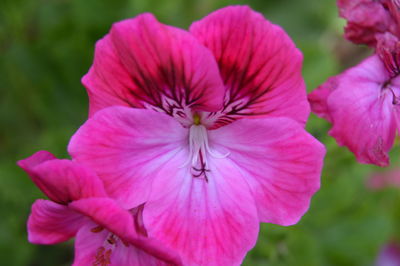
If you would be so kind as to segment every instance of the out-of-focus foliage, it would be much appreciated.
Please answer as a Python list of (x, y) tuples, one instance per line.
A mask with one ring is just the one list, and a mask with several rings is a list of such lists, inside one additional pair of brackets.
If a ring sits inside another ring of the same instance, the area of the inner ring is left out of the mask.
[[(152, 12), (164, 23), (187, 28), (193, 20), (197, 20), (214, 10), (229, 4), (246, 4), (265, 15), (268, 19), (281, 26), (290, 34), (304, 54), (304, 74), (309, 91), (314, 88), (328, 77), (338, 73), (347, 67), (355, 64), (370, 51), (350, 44), (341, 38), (343, 22), (337, 16), (335, 1), (305, 0), (229, 0), (115, 0), (111, 1), (87, 0), (0, 0), (0, 265), (69, 265), (72, 258), (72, 242), (53, 246), (36, 246), (28, 243), (25, 228), (30, 206), (35, 199), (43, 196), (22, 171), (16, 167), (15, 162), (30, 155), (39, 149), (49, 150), (59, 157), (67, 157), (66, 148), (69, 138), (85, 119), (87, 112), (87, 95), (79, 80), (89, 68), (93, 55), (95, 41), (107, 33), (113, 22), (145, 12)], [(383, 171), (376, 167), (357, 164), (352, 154), (345, 149), (338, 147), (333, 139), (327, 135), (329, 124), (311, 114), (308, 130), (327, 146), (328, 152), (326, 157), (321, 189), (313, 199), (311, 208), (298, 225), (287, 227), (263, 224), (257, 245), (247, 256), (244, 265), (371, 265), (381, 245), (389, 239), (400, 237), (400, 192), (394, 188), (372, 193), (365, 186), (365, 181), (372, 171)], [(391, 155), (393, 165), (399, 164), (399, 149), (395, 148)]]

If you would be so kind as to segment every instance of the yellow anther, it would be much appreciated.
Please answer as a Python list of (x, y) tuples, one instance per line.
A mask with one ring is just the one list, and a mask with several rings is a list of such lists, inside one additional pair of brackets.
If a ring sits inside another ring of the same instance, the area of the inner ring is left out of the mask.
[(196, 125), (200, 125), (201, 121), (201, 117), (197, 114), (195, 113), (193, 116), (193, 123)]

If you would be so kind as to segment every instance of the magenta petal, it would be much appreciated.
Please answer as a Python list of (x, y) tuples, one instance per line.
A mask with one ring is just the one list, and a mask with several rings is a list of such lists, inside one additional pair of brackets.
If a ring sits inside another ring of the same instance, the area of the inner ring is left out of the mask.
[[(178, 251), (182, 257), (183, 265), (239, 265), (248, 251), (255, 245), (257, 237), (259, 224), (257, 213), (252, 195), (246, 182), (240, 175), (235, 174), (235, 170), (230, 162), (223, 159), (220, 163), (217, 159), (209, 161), (208, 183), (203, 179), (193, 178), (188, 169), (181, 169), (176, 173), (171, 173), (154, 181), (152, 199), (158, 199), (146, 203), (143, 214), (144, 222), (150, 236), (158, 239), (169, 247)], [(166, 194), (162, 193), (166, 186), (166, 182), (175, 184), (175, 188)], [(165, 195), (160, 198), (159, 194)]]
[[(78, 265), (83, 261), (94, 259), (92, 248), (96, 250), (100, 247), (102, 247), (106, 237), (102, 231), (94, 233), (92, 229), (101, 226), (106, 231), (115, 235), (117, 243), (115, 248), (112, 252), (111, 260), (113, 265), (142, 265), (134, 263), (138, 261), (149, 261), (150, 263), (157, 262), (170, 261), (177, 258), (176, 254), (165, 248), (159, 243), (157, 243), (150, 239), (139, 236), (134, 229), (134, 224), (131, 212), (122, 209), (114, 200), (107, 198), (91, 198), (89, 199), (84, 199), (72, 202), (69, 207), (74, 210), (91, 219), (95, 224), (89, 228), (85, 227), (79, 232), (77, 239), (77, 249), (83, 249), (77, 254), (76, 263)], [(92, 243), (94, 241), (100, 242), (91, 246), (85, 248), (79, 245), (88, 245), (84, 242)], [(102, 235), (103, 242), (98, 241), (98, 234)], [(82, 240), (82, 236), (89, 233), (89, 236)], [(132, 254), (128, 255), (129, 252), (133, 252)], [(124, 256), (122, 259), (120, 256)]]
[(90, 100), (90, 115), (102, 108), (113, 105), (140, 107), (152, 106), (173, 116), (174, 114), (186, 106), (199, 110), (210, 111), (216, 111), (221, 108), (224, 94), (224, 89), (215, 60), (209, 50), (204, 47), (192, 36), (186, 31), (161, 24), (150, 14), (144, 14), (132, 19), (128, 19), (114, 24), (109, 34), (97, 42), (96, 47), (94, 63), (88, 74), (84, 76), (82, 82), (88, 89)]
[(32, 206), (32, 210), (28, 222), (28, 238), (31, 243), (40, 244), (53, 244), (65, 241), (69, 239), (75, 235), (79, 229), (86, 221), (81, 215), (72, 211), (65, 206), (46, 200), (37, 200)]
[(88, 199), (83, 199), (72, 202), (68, 206), (69, 208), (89, 218), (95, 223), (113, 233), (119, 237), (123, 239), (133, 237), (138, 235), (134, 229), (132, 215), (127, 211), (123, 209), (113, 200), (109, 198), (86, 198)]
[(257, 206), (260, 221), (285, 225), (295, 224), (308, 209), (312, 195), (319, 189), (321, 172), (325, 150), (323, 145), (305, 131), (297, 122), (287, 118), (266, 118), (264, 119), (243, 119), (226, 126), (210, 132), (210, 139), (217, 149), (229, 150), (230, 154), (227, 158), (236, 166), (226, 178), (239, 175), (246, 180), (250, 187)]
[(319, 117), (323, 118), (332, 123), (332, 119), (330, 115), (329, 108), (327, 102), (328, 98), (333, 91), (337, 88), (340, 82), (340, 79), (341, 75), (337, 75), (330, 78), (323, 84), (321, 85), (315, 90), (308, 95), (308, 99), (310, 103), (312, 112), (316, 113)]
[(110, 107), (99, 112), (85, 123), (72, 138), (68, 148), (72, 157), (90, 167), (97, 173), (104, 182), (107, 192), (112, 196), (117, 198), (128, 208), (133, 208), (145, 202), (152, 187), (153, 179), (159, 175), (164, 175), (164, 171), (170, 172), (182, 166), (186, 158), (180, 158), (180, 152), (187, 144), (188, 130), (184, 128), (173, 118), (167, 115), (150, 110), (121, 107)]
[(385, 67), (377, 55), (374, 55), (364, 61), (359, 65), (350, 69), (343, 74), (339, 87), (329, 96), (328, 101), (330, 112), (333, 122), (333, 126), (330, 133), (337, 141), (341, 145), (347, 146), (356, 156), (359, 162), (364, 163), (371, 163), (381, 166), (385, 166), (389, 164), (389, 158), (387, 153), (392, 146), (396, 132), (396, 122), (395, 115), (396, 111), (393, 104), (393, 91), (383, 87), (389, 77)]
[(375, 35), (378, 33), (382, 33), (387, 31), (396, 32), (396, 21), (391, 16), (389, 10), (386, 9), (381, 1), (367, 0), (338, 0), (337, 2), (340, 16), (347, 20), (347, 24), (345, 28), (345, 37), (352, 42), (360, 44), (375, 45), (376, 43)]
[(54, 155), (47, 151), (39, 151), (37, 152), (31, 156), (25, 159), (18, 161), (18, 166), (19, 166), (25, 171), (29, 174), (30, 174), (30, 171), (36, 166), (44, 162), (51, 160), (57, 159)]
[(168, 262), (157, 258), (131, 245), (127, 246), (127, 245), (118, 240), (115, 246), (107, 245), (107, 239), (111, 234), (106, 230), (96, 233), (94, 233), (90, 230), (95, 227), (95, 224), (89, 224), (85, 226), (78, 232), (75, 243), (75, 257), (73, 266), (82, 266), (93, 265), (97, 261), (100, 266), (101, 264), (101, 256), (104, 256), (108, 250), (111, 250), (109, 257), (110, 266), (137, 266), (170, 265), (179, 265), (179, 263)]
[(260, 14), (253, 11), (248, 6), (230, 6), (214, 12), (191, 26), (190, 31), (207, 47), (213, 52), (217, 60), (227, 91), (227, 96), (225, 110), (228, 116), (238, 117), (252, 115), (288, 116), (304, 124), (309, 114), (309, 107), (306, 97), (305, 85), (301, 75), (302, 61), (302, 54), (281, 27), (272, 24)]
[[(36, 165), (32, 168), (26, 168), (32, 179), (39, 188), (53, 201), (62, 204), (66, 204), (74, 200), (90, 197), (102, 197), (106, 196), (102, 182), (93, 171), (75, 162), (66, 160), (52, 159)], [(27, 164), (24, 162), (20, 162), (25, 168)]]

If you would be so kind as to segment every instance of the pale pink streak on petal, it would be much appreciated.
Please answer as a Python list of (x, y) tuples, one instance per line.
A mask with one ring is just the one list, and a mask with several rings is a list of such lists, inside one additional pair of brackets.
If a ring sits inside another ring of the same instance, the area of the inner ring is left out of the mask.
[(104, 182), (107, 192), (112, 196), (117, 198), (127, 208), (133, 208), (145, 202), (151, 190), (153, 179), (159, 175), (165, 175), (164, 171), (177, 171), (184, 163), (187, 157), (188, 135), (188, 130), (184, 128), (173, 118), (167, 115), (150, 110), (121, 107), (110, 107), (99, 112), (85, 123), (71, 139), (68, 149), (72, 157), (77, 161), (82, 162), (92, 168)]
[[(167, 113), (172, 114), (183, 106), (189, 106), (194, 109), (208, 111), (216, 111), (222, 107), (224, 89), (222, 81), (219, 75), (218, 67), (211, 52), (203, 46), (192, 36), (186, 31), (159, 23), (152, 14), (143, 14), (132, 19), (128, 19), (114, 24), (109, 34), (97, 42), (94, 61), (93, 65), (88, 74), (84, 76), (82, 82), (88, 89), (90, 100), (90, 114), (92, 115), (98, 110), (111, 105), (122, 105), (142, 108), (149, 104), (161, 109)], [(177, 105), (173, 108), (166, 106), (165, 98), (169, 98)]]
[(39, 199), (32, 205), (32, 209), (28, 221), (28, 238), (31, 243), (40, 244), (53, 244), (66, 241), (75, 236), (75, 235), (79, 229), (87, 220), (79, 214), (72, 211), (65, 206), (46, 200)]
[[(182, 169), (178, 172), (172, 172), (163, 179), (161, 177), (156, 180), (158, 186), (153, 188), (152, 199), (157, 198), (158, 200), (147, 202), (144, 211), (144, 222), (148, 230), (149, 236), (153, 236), (180, 253), (184, 265), (239, 265), (248, 251), (255, 245), (257, 237), (259, 224), (254, 200), (247, 184), (240, 175), (235, 174), (234, 169), (228, 161), (208, 158), (208, 165), (209, 169), (207, 182), (203, 179), (193, 178), (188, 169)], [(172, 187), (171, 192), (162, 197), (158, 196), (168, 184)]]
[(333, 126), (329, 134), (337, 140), (339, 145), (347, 146), (355, 155), (360, 163), (369, 163), (381, 166), (385, 166), (389, 164), (388, 152), (393, 144), (396, 131), (396, 123), (394, 115), (393, 98), (393, 92), (388, 89), (384, 89), (383, 86), (387, 80), (389, 80), (388, 74), (383, 64), (376, 54), (365, 60), (357, 66), (350, 69), (343, 74), (339, 87), (329, 96), (328, 103), (330, 112), (333, 122)]
[[(269, 22), (259, 13), (252, 11), (248, 6), (231, 6), (216, 11), (199, 21), (192, 24), (190, 31), (207, 47), (213, 52), (218, 63), (227, 92), (224, 112), (229, 116), (235, 118), (245, 117), (249, 115), (264, 116), (285, 116), (290, 117), (304, 124), (309, 114), (310, 109), (306, 96), (305, 84), (301, 75), (302, 62), (303, 56), (282, 28)], [(221, 121), (216, 123), (225, 124)]]
[(241, 176), (249, 185), (257, 206), (260, 221), (284, 225), (291, 225), (297, 223), (304, 213), (308, 210), (311, 198), (320, 186), (320, 178), (325, 152), (323, 145), (305, 131), (296, 121), (286, 118), (265, 118), (261, 119), (243, 119), (226, 126), (210, 132), (210, 141), (214, 148), (222, 153), (227, 151), (231, 153), (225, 158), (235, 166), (225, 178), (230, 178), (234, 176)]

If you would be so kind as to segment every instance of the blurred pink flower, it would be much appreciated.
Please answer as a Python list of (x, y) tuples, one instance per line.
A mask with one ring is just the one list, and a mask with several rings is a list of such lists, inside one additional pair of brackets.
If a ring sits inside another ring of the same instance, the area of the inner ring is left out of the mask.
[(399, 243), (395, 242), (391, 242), (383, 246), (380, 252), (376, 261), (376, 266), (400, 266), (400, 247)]
[(377, 54), (371, 56), (356, 66), (336, 76), (329, 79), (308, 96), (313, 112), (332, 123), (332, 128), (329, 133), (337, 140), (338, 144), (346, 146), (354, 153), (359, 162), (373, 164), (386, 167), (389, 163), (388, 151), (392, 148), (396, 133), (396, 129), (400, 129), (400, 74), (400, 42), (396, 37), (389, 33), (377, 35)]
[(83, 80), (89, 92), (91, 117), (70, 140), (69, 151), (73, 158), (92, 167), (104, 182), (107, 191), (128, 209), (146, 202), (142, 218), (150, 236), (179, 251), (186, 265), (229, 265), (241, 263), (246, 253), (256, 242), (260, 221), (288, 225), (295, 224), (308, 209), (311, 197), (319, 188), (322, 164), (325, 151), (324, 147), (303, 129), (309, 112), (304, 83), (301, 75), (302, 55), (282, 29), (270, 23), (248, 7), (237, 6), (222, 9), (193, 24), (189, 32), (161, 24), (149, 13), (115, 24), (107, 35), (97, 43), (93, 66)]
[(383, 189), (387, 187), (400, 187), (400, 169), (394, 169), (389, 171), (385, 172), (374, 173), (367, 181), (367, 187), (373, 190), (378, 190)]
[(318, 190), (325, 148), (303, 129), (309, 112), (304, 82), (301, 75), (302, 55), (284, 31), (247, 7), (237, 6), (222, 9), (193, 24), (189, 32), (161, 24), (150, 13), (116, 23), (105, 37), (97, 42), (93, 66), (83, 80), (90, 98), (90, 118), (71, 139), (68, 150), (74, 159), (91, 167), (104, 182), (107, 192), (127, 209), (146, 203), (143, 213), (143, 220), (150, 236), (159, 239), (168, 246), (179, 251), (186, 265), (229, 265), (241, 263), (246, 253), (256, 242), (260, 221), (288, 225), (295, 224), (308, 209), (311, 197)]
[(76, 236), (74, 265), (157, 265), (163, 265), (180, 264), (178, 256), (173, 252), (165, 248), (158, 242), (143, 235), (143, 230), (140, 226), (139, 216), (134, 214), (137, 210), (128, 211), (123, 209), (113, 200), (107, 196), (101, 181), (90, 169), (71, 161), (57, 159), (51, 154), (45, 151), (40, 151), (26, 159), (19, 161), (18, 165), (28, 173), (32, 180), (46, 195), (50, 200), (39, 199), (33, 204), (31, 214), (28, 221), (28, 237), (30, 242), (38, 244), (53, 244), (65, 241)]
[(400, 15), (399, 11), (400, 5), (400, 0), (338, 0), (337, 2), (339, 9), (339, 15), (348, 21), (345, 30), (345, 37), (352, 42), (359, 44), (366, 44), (372, 46), (376, 46), (376, 34), (389, 32), (400, 37)]

